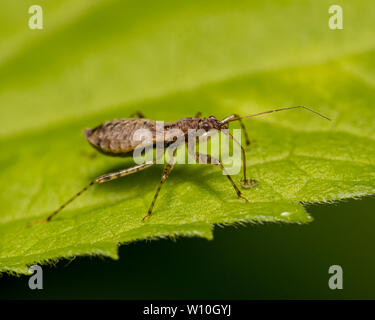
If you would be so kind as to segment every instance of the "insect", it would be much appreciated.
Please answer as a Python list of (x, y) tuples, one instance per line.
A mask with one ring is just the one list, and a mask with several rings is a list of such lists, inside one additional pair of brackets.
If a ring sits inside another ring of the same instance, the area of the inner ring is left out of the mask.
[[(241, 117), (236, 114), (231, 115), (219, 121), (214, 115), (207, 118), (201, 118), (201, 113), (196, 114), (194, 118), (186, 118), (173, 122), (164, 122), (164, 133), (160, 139), (156, 133), (156, 121), (147, 119), (138, 111), (129, 118), (104, 122), (100, 125), (92, 129), (88, 129), (84, 130), (84, 134), (89, 143), (97, 150), (105, 155), (127, 157), (131, 157), (136, 146), (132, 138), (135, 131), (139, 129), (149, 129), (153, 134), (152, 144), (154, 148), (157, 143), (162, 143), (165, 149), (176, 140), (169, 139), (173, 129), (179, 129), (184, 136), (184, 143), (187, 143), (188, 139), (189, 129), (203, 129), (203, 132), (208, 132), (212, 129), (220, 130), (224, 129), (228, 129), (230, 122), (239, 121), (241, 128), (244, 134), (247, 147), (250, 143), (244, 124), (241, 119), (249, 118), (280, 111), (302, 108), (318, 115), (330, 121), (330, 119), (315, 111), (305, 106), (296, 106), (270, 110)], [(156, 161), (150, 161), (116, 172), (105, 174), (92, 181), (85, 187), (70, 199), (63, 204), (45, 219), (30, 222), (29, 225), (42, 223), (51, 221), (58, 213), (93, 185), (99, 184), (123, 177), (132, 174), (150, 167), (156, 163)], [(244, 188), (250, 188), (256, 186), (257, 181), (251, 179), (247, 179), (246, 168), (246, 156), (244, 147), (227, 131), (221, 131), (226, 134), (237, 144), (241, 147), (242, 157), (242, 165), (243, 177), (241, 185)], [(169, 162), (165, 164), (162, 176), (153, 199), (145, 217), (141, 220), (143, 221), (150, 216), (161, 188), (164, 183), (173, 169), (174, 163)], [(207, 154), (203, 154), (195, 151), (193, 155), (198, 162), (202, 157), (206, 159), (208, 164), (218, 166), (224, 173), (226, 170), (220, 161)], [(248, 201), (242, 194), (230, 175), (226, 174), (228, 180), (239, 198), (247, 202)], [(194, 152), (189, 149), (189, 153)]]

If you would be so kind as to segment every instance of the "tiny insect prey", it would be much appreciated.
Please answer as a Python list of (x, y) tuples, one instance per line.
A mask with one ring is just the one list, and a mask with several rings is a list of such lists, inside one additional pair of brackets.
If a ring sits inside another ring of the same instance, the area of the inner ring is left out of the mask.
[[(147, 119), (138, 111), (129, 118), (104, 122), (93, 129), (86, 129), (84, 133), (87, 140), (98, 151), (106, 155), (112, 156), (131, 157), (137, 146), (134, 142), (133, 136), (136, 131), (140, 129), (144, 129), (149, 130), (152, 134), (152, 138), (149, 145), (154, 148), (161, 143), (164, 151), (177, 139), (169, 139), (172, 131), (178, 128), (183, 138), (182, 143), (186, 143), (191, 140), (189, 136), (191, 130), (196, 130), (200, 135), (204, 135), (214, 129), (219, 130), (225, 134), (236, 144), (241, 148), (243, 177), (241, 185), (243, 188), (248, 189), (257, 185), (257, 180), (247, 179), (246, 168), (246, 157), (245, 150), (239, 141), (235, 139), (228, 129), (230, 122), (239, 121), (240, 125), (245, 137), (246, 146), (251, 145), (244, 125), (242, 119), (264, 115), (270, 113), (300, 108), (310, 111), (330, 121), (330, 119), (315, 111), (305, 106), (296, 106), (270, 110), (241, 117), (235, 114), (229, 116), (219, 121), (214, 115), (207, 118), (201, 118), (201, 113), (196, 114), (194, 118), (186, 118), (173, 122), (165, 122), (161, 139), (157, 132), (156, 121)], [(120, 171), (102, 175), (91, 182), (74, 196), (63, 204), (45, 219), (29, 222), (29, 225), (38, 224), (51, 221), (59, 212), (93, 185), (102, 183), (132, 174), (150, 167), (158, 162), (155, 160), (151, 160)], [(248, 202), (224, 167), (221, 161), (207, 154), (200, 153), (189, 147), (188, 151), (191, 156), (195, 158), (198, 163), (204, 163), (217, 166), (221, 169), (234, 189), (238, 197), (244, 201)], [(161, 188), (174, 167), (174, 161), (169, 161), (165, 164), (162, 176), (155, 194), (147, 213), (142, 220), (143, 221), (150, 216)]]

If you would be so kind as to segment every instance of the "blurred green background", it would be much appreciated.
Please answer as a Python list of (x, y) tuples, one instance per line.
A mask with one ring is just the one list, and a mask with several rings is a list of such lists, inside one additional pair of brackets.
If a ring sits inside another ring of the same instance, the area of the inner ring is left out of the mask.
[[(182, 114), (189, 116), (198, 111), (214, 111), (217, 105), (232, 111), (245, 110), (248, 106), (288, 104), (298, 100), (310, 105), (340, 102), (340, 88), (334, 88), (335, 75), (342, 80), (346, 70), (354, 77), (359, 74), (371, 89), (374, 85), (374, 66), (373, 62), (375, 7), (372, 1), (283, 0), (263, 1), (53, 1), (17, 1), (5, 0), (0, 11), (0, 131), (1, 139), (70, 122), (124, 106), (124, 115), (134, 111), (131, 104), (181, 92), (188, 92), (205, 85), (220, 83), (228, 80), (255, 75), (255, 82), (248, 96), (236, 96), (236, 81), (229, 83), (232, 99), (203, 101), (201, 106), (188, 106), (190, 101), (157, 112), (172, 118)], [(242, 227), (215, 228), (214, 240), (186, 239), (139, 242), (120, 247), (120, 261), (103, 260), (96, 258), (76, 258), (73, 262), (61, 261), (54, 267), (44, 267), (44, 291), (28, 290), (28, 277), (15, 278), (4, 275), (0, 278), (0, 299), (27, 298), (105, 298), (109, 299), (220, 298), (253, 299), (271, 298), (366, 299), (375, 298), (374, 214), (375, 199), (367, 198), (362, 200), (350, 200), (328, 205), (311, 205), (306, 208), (316, 220), (308, 225), (265, 224)], [(333, 291), (328, 288), (328, 267), (334, 264), (342, 265), (344, 272), (344, 291)], [(28, 7), (33, 4), (42, 5), (44, 12), (44, 28), (41, 32), (28, 29)], [(333, 4), (343, 5), (344, 13), (344, 30), (331, 31), (328, 27), (328, 8)], [(362, 96), (361, 86), (341, 93), (344, 98), (351, 97), (354, 106), (368, 104), (372, 96)], [(289, 100), (281, 93), (280, 79), (291, 85), (295, 80), (300, 90), (290, 93), (294, 97)], [(282, 75), (272, 79), (277, 95), (265, 84), (273, 71)], [(288, 68), (299, 78), (287, 78)], [(305, 79), (305, 70), (311, 72), (313, 80)], [(331, 85), (338, 97), (330, 97)], [(303, 95), (310, 90), (315, 93), (310, 96)], [(355, 81), (348, 77), (347, 82)]]
[[(353, 200), (329, 206), (309, 206), (308, 210), (314, 215), (316, 221), (307, 225), (251, 225), (244, 227), (215, 228), (214, 241), (199, 239), (179, 239), (175, 242), (167, 240), (140, 242), (120, 247), (120, 261), (102, 260), (95, 258), (78, 258), (71, 262), (63, 261), (58, 263), (56, 267), (44, 267), (44, 290), (32, 291), (28, 288), (28, 277), (12, 278), (5, 276), (0, 279), (0, 299), (7, 299), (196, 299), (375, 299), (375, 259), (374, 252), (375, 234), (373, 230), (375, 221), (374, 211), (375, 199), (368, 198), (357, 201)], [(343, 267), (343, 290), (330, 290), (328, 286), (328, 268), (335, 263)]]

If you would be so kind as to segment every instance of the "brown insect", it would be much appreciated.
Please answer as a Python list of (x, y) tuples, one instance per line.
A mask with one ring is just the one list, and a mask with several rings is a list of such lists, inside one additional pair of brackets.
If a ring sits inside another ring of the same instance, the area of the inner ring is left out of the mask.
[[(189, 129), (203, 129), (203, 132), (207, 132), (213, 129), (219, 130), (228, 129), (228, 123), (239, 120), (241, 128), (244, 134), (247, 147), (250, 143), (245, 127), (242, 122), (242, 119), (290, 109), (302, 108), (314, 113), (330, 121), (330, 119), (307, 107), (303, 106), (297, 106), (271, 110), (242, 117), (234, 114), (220, 120), (213, 116), (201, 119), (201, 113), (196, 114), (194, 118), (184, 118), (175, 122), (164, 122), (164, 134), (160, 137), (157, 133), (156, 121), (147, 119), (138, 111), (130, 117), (136, 116), (139, 118), (131, 118), (109, 121), (103, 123), (93, 129), (85, 129), (84, 134), (89, 143), (101, 153), (112, 156), (130, 157), (137, 146), (133, 139), (134, 132), (139, 129), (149, 129), (153, 134), (152, 143), (154, 148), (160, 142), (166, 148), (173, 143), (176, 139), (171, 139), (172, 135), (173, 129), (179, 129), (184, 136), (184, 143), (188, 142)], [(150, 167), (156, 163), (156, 161), (151, 161), (120, 171), (103, 175), (94, 180), (45, 219), (30, 222), (29, 225), (36, 224), (50, 221), (55, 216), (64, 208), (94, 184), (99, 184), (132, 174)], [(241, 147), (242, 157), (243, 179), (241, 185), (244, 188), (250, 188), (257, 185), (257, 181), (252, 179), (248, 180), (246, 173), (246, 159), (245, 150), (241, 144), (227, 131), (221, 131), (226, 134), (237, 144)], [(143, 221), (151, 215), (153, 209), (160, 190), (173, 168), (174, 163), (167, 163), (164, 168), (160, 182), (146, 216), (141, 220)], [(226, 170), (220, 161), (207, 154), (202, 154), (189, 149), (189, 153), (194, 152), (194, 156), (199, 163), (203, 157), (203, 162), (220, 167), (222, 171), (226, 172)], [(225, 174), (237, 194), (238, 198), (248, 201), (242, 194), (230, 175)]]

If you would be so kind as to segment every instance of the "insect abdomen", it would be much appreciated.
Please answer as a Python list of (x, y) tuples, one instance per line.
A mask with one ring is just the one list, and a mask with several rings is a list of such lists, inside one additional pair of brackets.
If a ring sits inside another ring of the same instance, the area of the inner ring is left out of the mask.
[(113, 156), (128, 156), (141, 141), (133, 141), (134, 132), (139, 129), (148, 129), (152, 132), (155, 132), (155, 122), (147, 119), (121, 119), (117, 120), (107, 121), (93, 129), (86, 129), (84, 132), (85, 137), (92, 146), (99, 151), (105, 154)]

